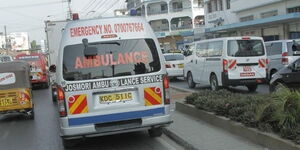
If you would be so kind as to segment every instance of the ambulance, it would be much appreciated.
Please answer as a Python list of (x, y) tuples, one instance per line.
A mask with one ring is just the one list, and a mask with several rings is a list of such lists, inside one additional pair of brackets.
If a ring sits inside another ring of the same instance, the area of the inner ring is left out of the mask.
[(57, 79), (57, 100), (60, 117), (60, 128), (62, 140), (65, 147), (70, 147), (74, 146), (76, 139), (88, 137), (108, 135), (144, 130), (148, 130), (149, 136), (154, 137), (162, 135), (162, 128), (172, 123), (170, 116), (170, 106), (169, 83), (164, 62), (165, 61), (157, 39), (150, 26), (143, 18), (137, 17), (123, 17), (121, 18), (105, 18), (90, 20), (80, 20), (68, 22), (63, 32), (56, 66), (51, 66), (50, 70), (55, 71)]
[(267, 66), (268, 62), (264, 42), (261, 37), (227, 37), (223, 38), (219, 38), (206, 40), (195, 42), (195, 51), (192, 58), (185, 66), (184, 71), (184, 75), (190, 88), (194, 88), (196, 84), (206, 85), (210, 85), (212, 90), (217, 90), (221, 87), (238, 86), (246, 86), (250, 92), (256, 91), (258, 84), (262, 84), (267, 82), (266, 78), (268, 69)]

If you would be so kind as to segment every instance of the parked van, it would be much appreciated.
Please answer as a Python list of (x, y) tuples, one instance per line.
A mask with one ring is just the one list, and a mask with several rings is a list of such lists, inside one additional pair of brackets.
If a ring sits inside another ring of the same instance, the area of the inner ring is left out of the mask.
[[(65, 147), (73, 146), (75, 139), (79, 139), (85, 137), (99, 136), (144, 130), (148, 130), (150, 136), (154, 137), (162, 135), (162, 127), (171, 123), (170, 112), (169, 81), (167, 77), (166, 70), (164, 62), (165, 60), (160, 48), (159, 43), (149, 24), (143, 18), (137, 17), (123, 17), (121, 18), (105, 18), (90, 20), (81, 20), (69, 22), (63, 32), (58, 56), (58, 60), (56, 68), (57, 86), (57, 102), (59, 107), (61, 136)], [(49, 70), (55, 70), (52, 65)]]
[(188, 84), (190, 88), (194, 88), (196, 84), (210, 85), (212, 90), (218, 90), (220, 87), (237, 86), (243, 85), (248, 87), (249, 91), (255, 91), (258, 84), (266, 83), (267, 59), (264, 43), (262, 38), (258, 37), (228, 37), (226, 38), (220, 38), (200, 41), (195, 43), (195, 52), (193, 55), (193, 59), (185, 65), (184, 74), (187, 79)]
[(42, 54), (36, 53), (32, 53), (30, 54), (20, 54), (16, 56), (17, 61), (18, 60), (22, 60), (25, 61), (29, 63), (31, 67), (31, 84), (34, 85), (41, 85), (46, 88), (50, 87), (49, 86), (49, 80), (47, 66), (46, 59), (44, 55)]
[(275, 41), (265, 42), (267, 53), (267, 57), (268, 55), (269, 62), (268, 66), (269, 70), (268, 74), (269, 74), (268, 78), (271, 79), (273, 74), (280, 70), (282, 68), (289, 65), (291, 63), (295, 60), (299, 58), (300, 58), (300, 54), (299, 51), (293, 51), (292, 48), (294, 41), (297, 43), (300, 43), (300, 39), (295, 39), (297, 40), (281, 40)]

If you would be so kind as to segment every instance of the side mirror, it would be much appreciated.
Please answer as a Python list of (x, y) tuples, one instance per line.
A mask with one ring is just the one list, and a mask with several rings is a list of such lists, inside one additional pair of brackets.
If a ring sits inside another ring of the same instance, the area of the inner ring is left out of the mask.
[(294, 40), (293, 43), (292, 47), (292, 51), (300, 51), (300, 43), (299, 43)]
[(49, 69), (49, 70), (51, 73), (55, 73), (56, 71), (56, 65), (51, 65)]

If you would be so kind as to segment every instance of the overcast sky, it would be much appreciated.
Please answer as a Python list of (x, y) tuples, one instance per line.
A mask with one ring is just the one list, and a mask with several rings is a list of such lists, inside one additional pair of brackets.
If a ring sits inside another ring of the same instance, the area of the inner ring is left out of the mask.
[[(0, 0), (0, 32), (4, 32), (4, 25), (6, 25), (8, 33), (15, 32), (28, 32), (29, 34), (30, 41), (35, 40), (39, 41), (45, 39), (44, 26), (44, 20), (62, 20), (66, 19), (68, 9), (67, 0)], [(87, 18), (99, 16), (114, 16), (113, 10), (121, 8), (126, 8), (125, 0), (71, 0), (71, 7), (73, 12), (79, 13), (80, 18)]]

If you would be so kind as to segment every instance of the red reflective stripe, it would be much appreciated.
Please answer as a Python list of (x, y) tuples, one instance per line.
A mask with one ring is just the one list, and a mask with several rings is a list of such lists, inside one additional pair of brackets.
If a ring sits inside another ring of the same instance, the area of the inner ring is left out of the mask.
[(84, 109), (87, 105), (87, 101), (86, 96), (80, 105), (79, 105), (73, 113), (74, 114), (80, 114)]
[(161, 103), (159, 102), (150, 95), (149, 93), (145, 92), (144, 91), (144, 96), (147, 101), (148, 101), (153, 105), (157, 105)]
[(237, 62), (238, 61), (234, 60), (230, 62), (229, 69), (232, 69), (234, 66), (235, 68), (235, 66)]
[(266, 66), (264, 60), (265, 59), (260, 59), (259, 62), (259, 66), (263, 68)]

